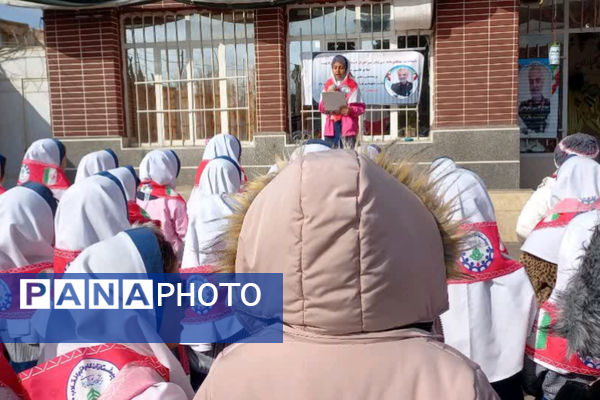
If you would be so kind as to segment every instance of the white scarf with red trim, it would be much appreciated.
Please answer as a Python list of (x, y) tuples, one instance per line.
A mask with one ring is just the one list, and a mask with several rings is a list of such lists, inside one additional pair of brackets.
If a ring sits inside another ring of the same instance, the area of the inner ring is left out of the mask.
[(468, 247), (461, 255), (459, 267), (465, 278), (448, 281), (449, 310), (441, 315), (441, 320), (445, 343), (449, 344), (480, 365), (490, 381), (494, 382), (510, 377), (523, 369), (523, 348), (535, 314), (535, 297), (533, 289), (524, 269), (517, 261), (510, 259), (499, 235), (493, 206), (481, 179), (470, 171), (458, 168), (450, 161), (440, 166), (443, 171), (438, 171), (438, 190), (447, 202), (454, 202), (454, 218), (464, 221), (462, 227), (468, 233)]
[(588, 158), (574, 156), (564, 162), (558, 171), (556, 182), (552, 190), (551, 208), (542, 221), (538, 223), (521, 248), (521, 250), (556, 265), (559, 258), (558, 250), (567, 225), (578, 214), (600, 208), (600, 164)]
[(537, 323), (533, 328), (527, 342), (526, 351), (527, 356), (542, 366), (561, 374), (572, 373), (600, 377), (600, 354), (596, 355), (567, 354), (567, 339), (555, 335), (551, 328), (557, 317), (556, 302), (559, 294), (566, 289), (571, 279), (577, 272), (581, 264), (585, 250), (592, 236), (594, 229), (600, 222), (600, 211), (594, 210), (574, 217), (566, 228), (560, 245), (556, 284), (549, 299), (540, 308), (537, 319)]

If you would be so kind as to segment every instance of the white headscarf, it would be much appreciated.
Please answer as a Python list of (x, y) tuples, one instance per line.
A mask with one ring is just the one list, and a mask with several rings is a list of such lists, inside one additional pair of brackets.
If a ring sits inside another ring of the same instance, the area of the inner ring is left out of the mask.
[(117, 168), (119, 166), (117, 157), (113, 150), (108, 148), (106, 149), (86, 154), (79, 162), (75, 179), (75, 184), (85, 178), (105, 170)]
[(369, 144), (366, 149), (366, 152), (369, 158), (374, 160), (382, 151), (380, 147), (374, 144)]
[(39, 139), (30, 145), (23, 158), (26, 159), (60, 166), (61, 162), (65, 155), (64, 145), (58, 139)]
[(493, 206), (483, 182), (479, 176), (473, 172), (459, 167), (449, 158), (443, 157), (435, 160), (431, 165), (431, 179), (435, 182), (438, 192), (443, 195), (446, 202), (452, 202), (454, 206), (454, 210), (453, 219), (462, 221), (465, 223), (473, 223), (496, 220)]
[[(591, 159), (577, 156), (573, 156), (564, 162), (558, 171), (556, 181), (552, 189), (550, 205), (554, 207), (564, 200), (572, 199), (583, 204), (588, 204), (600, 199), (600, 164)], [(566, 226), (557, 226), (543, 229), (534, 229), (521, 248), (521, 250), (551, 263), (557, 264), (559, 260), (559, 250)]]
[(181, 166), (179, 158), (173, 150), (154, 150), (145, 155), (139, 166), (140, 178), (141, 182), (152, 181), (160, 185), (166, 185), (175, 188), (176, 186), (176, 180), (180, 170)]
[[(520, 371), (523, 366), (523, 351), (528, 333), (535, 317), (536, 305), (533, 289), (524, 269), (520, 268), (505, 275), (488, 280), (469, 283), (448, 284), (449, 310), (441, 315), (445, 343), (449, 344), (480, 365), (490, 381), (495, 382), (509, 377)], [(452, 160), (445, 158), (433, 163), (434, 170), (440, 177), (436, 179), (438, 190), (446, 202), (452, 202), (454, 206), (453, 218), (468, 224), (496, 221), (493, 206), (482, 180), (473, 172), (457, 167)]]
[(239, 167), (228, 157), (218, 157), (208, 163), (203, 173), (198, 186), (193, 192), (188, 203), (188, 213), (189, 221), (182, 263), (182, 268), (191, 268), (214, 263), (216, 259), (215, 252), (222, 248), (218, 240), (225, 231), (228, 223), (226, 217), (233, 213), (233, 204), (228, 194), (238, 193), (241, 183), (241, 176)]
[(237, 137), (226, 133), (220, 133), (211, 138), (207, 144), (202, 157), (203, 160), (210, 160), (220, 156), (227, 156), (236, 161), (239, 165), (241, 162), (241, 153), (242, 151), (241, 144)]
[(56, 241), (56, 248), (64, 250), (79, 251), (95, 243), (109, 238), (130, 227), (129, 223), (126, 197), (123, 187), (117, 178), (104, 171), (99, 174), (90, 177), (70, 187), (65, 193), (58, 207), (55, 221)]
[[(150, 228), (142, 227), (122, 232), (113, 237), (89, 247), (69, 266), (69, 273), (86, 273), (92, 276), (102, 273), (133, 273), (137, 274), (160, 273), (164, 271), (162, 256), (156, 237)], [(187, 398), (191, 399), (194, 395), (189, 379), (178, 361), (164, 343), (128, 343), (124, 345), (141, 354), (155, 357), (165, 366), (169, 369), (170, 382), (177, 385), (184, 391)], [(62, 343), (57, 346), (56, 355), (64, 354), (82, 347), (91, 347), (99, 344), (89, 343), (80, 344), (70, 343)], [(173, 393), (168, 387), (169, 383), (162, 383), (152, 393)], [(81, 324), (87, 326), (98, 326), (103, 321), (95, 321)], [(97, 318), (93, 313), (89, 313), (90, 318)], [(110, 324), (110, 320), (103, 323)], [(78, 322), (83, 322), (79, 318)]]
[(553, 188), (551, 204), (553, 206), (562, 200), (570, 198), (574, 198), (586, 203), (600, 198), (600, 164), (593, 160), (585, 157), (574, 156), (569, 159), (558, 169), (556, 183)]
[(591, 238), (594, 232), (594, 228), (600, 224), (600, 211), (594, 210), (576, 216), (568, 225), (560, 245), (560, 249), (558, 258), (557, 279), (551, 295), (548, 300), (553, 303), (556, 303), (557, 295), (566, 289), (571, 279), (581, 266), (582, 260)]
[(54, 237), (54, 213), (56, 209), (56, 203), (50, 190), (41, 184), (28, 182), (22, 185), (12, 188), (3, 195), (0, 204), (0, 223), (2, 227), (0, 235), (0, 271), (12, 268), (26, 266), (46, 262), (53, 262), (53, 249), (52, 244)]
[(130, 164), (126, 166), (117, 168), (106, 171), (116, 177), (121, 183), (125, 191), (127, 201), (136, 201), (136, 196), (137, 188), (140, 182), (138, 177), (134, 169)]

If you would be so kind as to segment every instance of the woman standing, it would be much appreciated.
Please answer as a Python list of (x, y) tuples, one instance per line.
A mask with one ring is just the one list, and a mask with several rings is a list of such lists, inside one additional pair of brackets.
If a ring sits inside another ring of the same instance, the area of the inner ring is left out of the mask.
[[(324, 92), (334, 92), (338, 91), (345, 94), (347, 105), (342, 107), (336, 112), (328, 113), (324, 130), (324, 136), (326, 141), (330, 144), (332, 148), (348, 148), (353, 149), (356, 144), (356, 139), (359, 129), (359, 116), (363, 114), (365, 110), (365, 105), (362, 101), (360, 90), (358, 84), (353, 78), (350, 72), (350, 63), (344, 56), (336, 55), (333, 59), (331, 64), (332, 72), (331, 78), (325, 82), (324, 88)], [(321, 113), (326, 113), (323, 100), (321, 99), (319, 109)]]

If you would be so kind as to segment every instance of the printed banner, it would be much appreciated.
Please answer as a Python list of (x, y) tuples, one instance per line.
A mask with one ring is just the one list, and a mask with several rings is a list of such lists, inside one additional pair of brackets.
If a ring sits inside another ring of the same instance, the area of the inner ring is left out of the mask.
[(282, 342), (283, 296), (283, 274), (227, 274), (223, 273), (165, 274), (55, 274), (43, 272), (39, 273), (0, 273), (0, 341), (6, 343), (210, 343), (239, 341), (269, 343)]
[(416, 51), (399, 51), (363, 51), (303, 53), (303, 100), (305, 105), (310, 105), (314, 102), (319, 102), (324, 84), (331, 76), (331, 63), (334, 56), (339, 54), (347, 58), (350, 63), (350, 71), (358, 84), (361, 92), (363, 102), (368, 105), (398, 105), (417, 104), (420, 98), (424, 60), (424, 55)]
[(560, 71), (559, 66), (550, 66), (547, 58), (519, 59), (519, 78), (518, 119), (522, 138), (556, 138), (558, 129)]

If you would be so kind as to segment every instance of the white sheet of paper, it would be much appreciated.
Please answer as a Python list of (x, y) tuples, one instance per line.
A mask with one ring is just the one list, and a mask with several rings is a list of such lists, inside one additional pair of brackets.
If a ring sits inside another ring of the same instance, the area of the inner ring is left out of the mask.
[(334, 112), (339, 110), (342, 106), (347, 106), (345, 94), (341, 92), (324, 92), (323, 95), (323, 100), (324, 108), (326, 112)]

